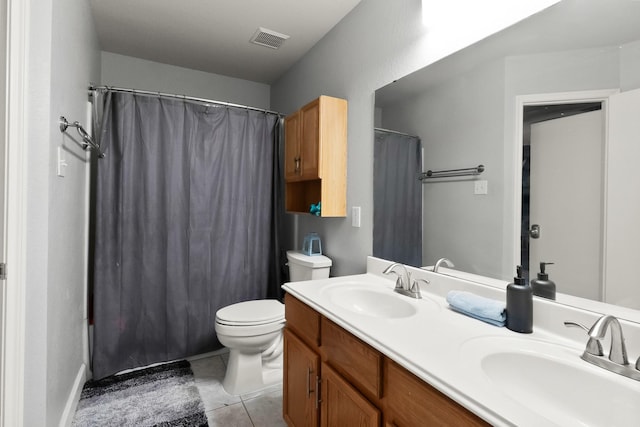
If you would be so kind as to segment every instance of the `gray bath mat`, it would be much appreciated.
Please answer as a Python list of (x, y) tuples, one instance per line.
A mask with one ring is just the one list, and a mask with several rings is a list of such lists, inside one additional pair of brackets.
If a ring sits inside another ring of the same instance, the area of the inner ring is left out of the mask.
[(179, 361), (127, 373), (108, 377), (101, 380), (87, 382), (83, 388), (72, 426), (78, 427), (119, 426), (158, 426), (167, 427), (208, 426), (203, 403), (196, 387), (189, 361)]

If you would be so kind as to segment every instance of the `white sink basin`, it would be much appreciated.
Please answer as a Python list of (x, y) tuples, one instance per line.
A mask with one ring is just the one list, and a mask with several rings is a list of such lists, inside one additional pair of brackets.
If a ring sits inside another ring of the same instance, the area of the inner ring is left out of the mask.
[(470, 340), (463, 345), (461, 353), (462, 362), (470, 369), (469, 375), (476, 375), (477, 379), (493, 387), (530, 410), (539, 411), (541, 415), (558, 425), (567, 426), (623, 426), (640, 425), (640, 382), (619, 375), (594, 366), (579, 358), (583, 351), (534, 339), (497, 337), (485, 337)]
[(400, 295), (394, 292), (393, 289), (356, 282), (343, 282), (335, 285), (326, 287), (322, 292), (326, 294), (332, 304), (355, 313), (366, 316), (390, 319), (404, 318), (412, 316), (417, 313), (417, 305), (416, 301), (429, 301), (424, 299), (416, 300), (412, 300), (408, 297)]

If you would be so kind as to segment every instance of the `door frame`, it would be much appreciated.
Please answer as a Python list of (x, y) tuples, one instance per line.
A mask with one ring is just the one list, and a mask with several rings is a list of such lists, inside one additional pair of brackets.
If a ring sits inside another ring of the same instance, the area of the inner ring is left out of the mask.
[[(606, 237), (606, 203), (607, 197), (606, 188), (607, 166), (609, 106), (609, 97), (620, 92), (619, 89), (606, 89), (602, 90), (594, 90), (523, 95), (515, 96), (515, 117), (514, 154), (511, 165), (517, 165), (513, 170), (514, 175), (513, 204), (514, 212), (512, 228), (512, 258), (509, 265), (515, 266), (520, 264), (521, 256), (521, 245), (520, 238), (521, 234), (522, 208), (521, 204), (522, 196), (522, 174), (523, 140), (523, 111), (525, 106), (594, 102), (601, 102), (604, 115), (604, 131), (603, 174), (604, 178), (603, 193), (604, 206), (602, 212), (602, 226), (601, 233)], [(604, 279), (606, 271), (605, 253), (604, 246), (601, 255), (601, 292), (604, 292)], [(606, 245), (606, 240), (602, 238), (603, 246)]]
[(26, 248), (27, 214), (26, 196), (27, 190), (27, 152), (28, 130), (27, 106), (28, 92), (29, 14), (30, 2), (22, 0), (4, 0), (7, 7), (6, 84), (6, 99), (1, 100), (6, 104), (5, 125), (4, 143), (5, 157), (5, 224), (0, 225), (5, 227), (5, 254), (7, 266), (7, 278), (4, 282), (5, 291), (4, 322), (2, 334), (2, 345), (0, 366), (2, 377), (0, 385), (0, 425), (22, 427), (24, 422), (25, 322), (25, 291), (27, 260)]

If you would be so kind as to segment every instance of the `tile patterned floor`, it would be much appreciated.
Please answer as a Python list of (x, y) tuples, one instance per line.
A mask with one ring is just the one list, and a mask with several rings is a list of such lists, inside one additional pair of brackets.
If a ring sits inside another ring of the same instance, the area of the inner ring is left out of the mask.
[(226, 393), (222, 386), (222, 381), (224, 377), (228, 358), (228, 352), (223, 354), (197, 359), (190, 361), (197, 387), (203, 400), (208, 421), (210, 427), (270, 427), (287, 426), (282, 417), (282, 386), (278, 385), (253, 393), (237, 396)]

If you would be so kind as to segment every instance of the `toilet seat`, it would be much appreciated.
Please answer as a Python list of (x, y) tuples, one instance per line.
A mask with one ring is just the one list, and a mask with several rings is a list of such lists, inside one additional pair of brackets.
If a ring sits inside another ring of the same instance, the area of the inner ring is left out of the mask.
[(227, 306), (217, 311), (216, 316), (216, 323), (221, 325), (243, 327), (277, 324), (284, 322), (284, 305), (277, 300), (273, 299), (271, 300), (254, 300), (241, 302)]

